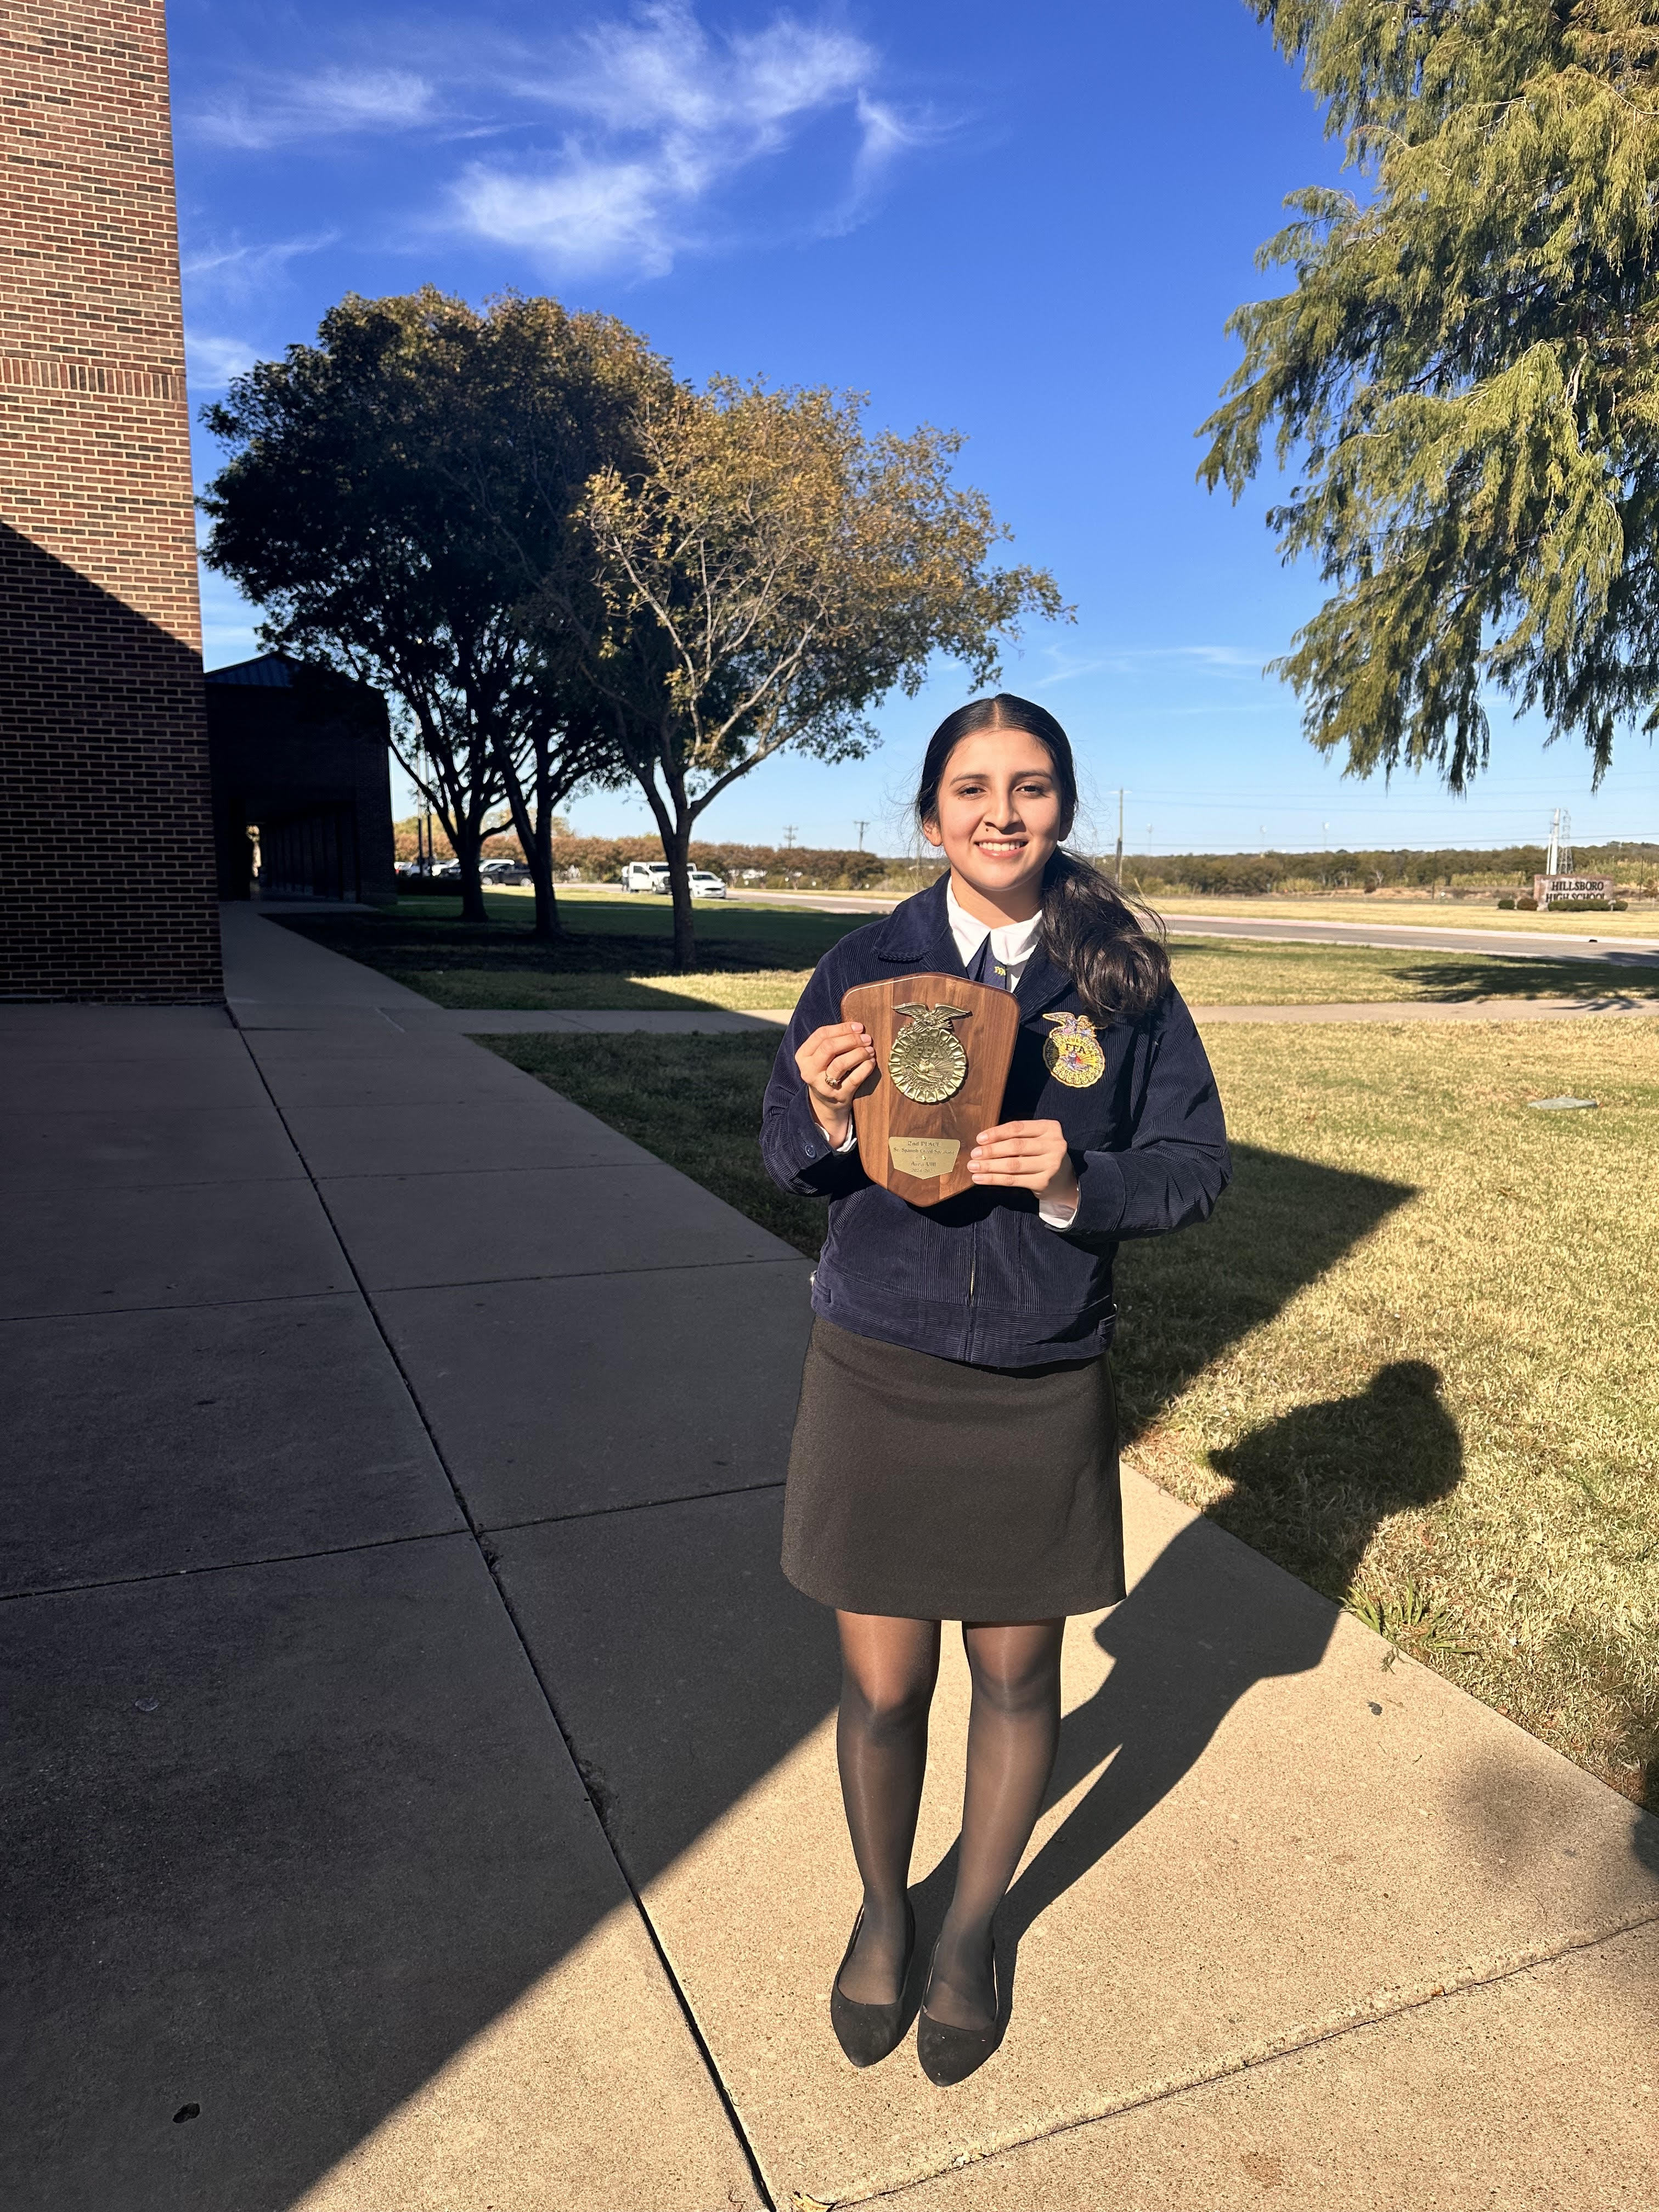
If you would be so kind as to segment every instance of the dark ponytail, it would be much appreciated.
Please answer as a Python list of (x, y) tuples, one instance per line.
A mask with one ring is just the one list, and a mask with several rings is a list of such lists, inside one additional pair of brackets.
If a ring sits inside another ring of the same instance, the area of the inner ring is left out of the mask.
[[(1089, 1013), (1100, 1022), (1134, 1021), (1157, 1004), (1171, 985), (1162, 921), (1142, 903), (1127, 900), (1097, 868), (1057, 849), (1045, 870), (1042, 905), (1043, 951), (1054, 965), (1071, 975)], [(1060, 801), (1060, 836), (1069, 836), (1078, 808), (1077, 784), (1071, 744), (1059, 721), (1042, 707), (1012, 695), (1000, 694), (970, 702), (945, 718), (929, 740), (915, 805), (918, 821), (924, 824), (937, 819), (939, 792), (951, 754), (963, 738), (984, 729), (1015, 730), (1035, 738), (1048, 751)]]

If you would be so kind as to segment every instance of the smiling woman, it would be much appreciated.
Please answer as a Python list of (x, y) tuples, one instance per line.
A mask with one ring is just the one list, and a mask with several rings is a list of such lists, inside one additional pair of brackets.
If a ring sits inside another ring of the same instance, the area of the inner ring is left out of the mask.
[[(1070, 742), (1054, 718), (1029, 701), (998, 694), (947, 716), (927, 748), (915, 810), (923, 833), (950, 860), (950, 874), (880, 922), (848, 935), (817, 965), (781, 1046), (765, 1099), (762, 1153), (781, 1188), (830, 1200), (829, 1232), (813, 1281), (814, 1316), (786, 1486), (783, 1570), (799, 1589), (836, 1612), (844, 1668), (836, 1751), (864, 1904), (830, 1995), (833, 2031), (855, 2065), (884, 2058), (902, 2034), (916, 1930), (908, 1887), (943, 1619), (960, 1620), (974, 1686), (956, 1889), (926, 1978), (916, 2041), (922, 2069), (940, 2087), (966, 2079), (996, 2048), (1002, 2004), (992, 1923), (1029, 1840), (1051, 1771), (1059, 1729), (1059, 1662), (1066, 1618), (1121, 1598), (1124, 1575), (1109, 1342), (1112, 1263), (1120, 1239), (1174, 1230), (1207, 1215), (1230, 1174), (1219, 1102), (1190, 1017), (1170, 983), (1166, 953), (1103, 879), (1060, 851), (1076, 809)], [(860, 1162), (850, 1101), (883, 1079), (868, 1030), (844, 1012), (862, 985), (915, 980), (945, 987), (953, 974), (1016, 995), (1018, 1031), (1000, 1120), (973, 1146), (973, 1187), (927, 1204), (901, 1198)]]

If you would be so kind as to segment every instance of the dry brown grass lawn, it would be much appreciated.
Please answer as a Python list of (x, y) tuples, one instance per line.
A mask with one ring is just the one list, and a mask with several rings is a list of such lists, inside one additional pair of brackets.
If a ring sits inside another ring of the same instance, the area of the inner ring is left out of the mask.
[[(1659, 1021), (1589, 1019), (1534, 1025), (1215, 1028), (1206, 1036), (1239, 1154), (1237, 1185), (1206, 1231), (1123, 1251), (1119, 1279), (1125, 1311), (1117, 1361), (1125, 1396), (1144, 1431), (1136, 1455), (1158, 1480), (1282, 1563), (1358, 1607), (1486, 1700), (1632, 1796), (1659, 1796), (1659, 1306), (1654, 1294), (1654, 1165), (1659, 1156)], [(1528, 1100), (1563, 1093), (1598, 1098), (1596, 1111), (1540, 1112)], [(1252, 1283), (1261, 1317), (1240, 1328)]]

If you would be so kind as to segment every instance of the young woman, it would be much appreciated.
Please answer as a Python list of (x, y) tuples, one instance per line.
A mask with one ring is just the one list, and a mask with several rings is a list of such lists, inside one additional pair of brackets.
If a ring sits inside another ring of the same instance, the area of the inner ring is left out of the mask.
[[(908, 1888), (943, 1620), (960, 1620), (973, 1684), (956, 1890), (933, 1954), (918, 2018), (918, 2058), (937, 2084), (965, 2079), (995, 2048), (1000, 2009), (992, 1921), (1030, 1838), (1052, 1770), (1060, 1724), (1060, 1655), (1066, 1616), (1112, 1604), (1125, 1594), (1115, 1408), (1106, 1352), (1115, 1316), (1110, 1280), (1116, 1244), (1205, 1218), (1230, 1177), (1222, 1112), (1209, 1066), (1162, 948), (1099, 874), (1060, 850), (1078, 804), (1070, 743), (1042, 707), (1002, 694), (957, 709), (927, 747), (915, 807), (923, 833), (949, 862), (949, 873), (882, 921), (848, 934), (819, 963), (787, 1032), (767, 1091), (762, 1142), (769, 1172), (785, 1189), (830, 1200), (786, 1493), (783, 1569), (795, 1586), (836, 1612), (844, 1669), (836, 1741), (844, 1804), (864, 1899), (830, 1999), (834, 2032), (855, 2065), (884, 2058), (903, 2034), (916, 1929)], [(839, 1013), (850, 987), (923, 971), (957, 972), (1015, 992), (1021, 1022), (1000, 1120), (972, 1148), (973, 1190), (928, 1209), (914, 1206), (870, 1180), (859, 1162), (850, 1101), (876, 1070), (869, 1033)]]

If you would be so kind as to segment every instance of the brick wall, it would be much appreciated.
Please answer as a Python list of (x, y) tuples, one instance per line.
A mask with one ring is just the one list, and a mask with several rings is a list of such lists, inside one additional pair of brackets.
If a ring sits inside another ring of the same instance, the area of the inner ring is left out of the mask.
[(162, 0), (0, 0), (0, 995), (169, 1001), (216, 999), (220, 979)]

